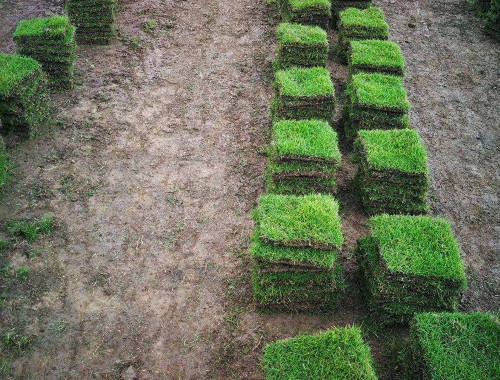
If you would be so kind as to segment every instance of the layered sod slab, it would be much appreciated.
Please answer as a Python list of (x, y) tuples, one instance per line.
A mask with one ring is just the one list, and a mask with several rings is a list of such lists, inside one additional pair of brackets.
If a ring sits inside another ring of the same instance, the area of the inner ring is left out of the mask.
[(278, 51), (276, 60), (274, 65), (275, 69), (286, 69), (294, 66), (301, 67), (325, 67), (328, 57), (329, 47), (327, 35), (326, 31), (316, 26), (308, 26), (299, 24), (285, 23), (281, 23), (277, 28)]
[(333, 130), (326, 121), (318, 120), (283, 120), (273, 123), (273, 136), (271, 144), (269, 165), (267, 173), (268, 185), (268, 191), (272, 192), (290, 194), (304, 194), (316, 192), (334, 193), (336, 189), (336, 173), (341, 161), (341, 155), (339, 150), (337, 133)]
[(278, 0), (278, 5), (281, 19), (287, 22), (308, 25), (315, 25), (327, 30), (331, 16), (331, 0)]
[(53, 17), (22, 20), (18, 25), (14, 34), (14, 39), (17, 44), (17, 54), (30, 57), (41, 63), (43, 69), (48, 75), (49, 83), (55, 87), (72, 88), (74, 80), (74, 64), (76, 57), (75, 27), (71, 25), (68, 17), (64, 16), (53, 16)]
[(304, 68), (297, 68), (296, 67), (285, 70), (276, 71), (274, 86), (276, 90), (271, 107), (271, 111), (272, 117), (275, 121), (284, 119), (291, 120), (298, 120), (317, 119), (331, 122), (334, 114), (336, 102), (335, 89), (328, 70), (324, 67)]
[(429, 186), (427, 156), (417, 131), (407, 129), (405, 130), (365, 130), (359, 131), (358, 138), (355, 142), (355, 156), (358, 163), (358, 170), (356, 178), (363, 205), (368, 214), (375, 215), (384, 213), (391, 214), (407, 214), (414, 215), (427, 213), (429, 209), (427, 202), (427, 197)]
[(461, 294), (466, 287), (467, 283), (459, 248), (448, 221), (441, 218), (424, 216), (380, 215), (370, 219), (371, 234), (358, 241), (357, 255), (364, 284), (364, 292), (371, 311), (383, 324), (406, 324), (416, 313), (436, 311), (455, 311)]
[(77, 37), (80, 42), (88, 44), (107, 44), (112, 40), (116, 33), (115, 26), (115, 14), (116, 0), (66, 0), (66, 9), (70, 18), (72, 23), (77, 27)]
[(388, 24), (387, 24), (382, 10), (377, 7), (369, 7), (365, 9), (351, 8), (341, 11), (338, 15), (338, 24), (339, 34), (336, 54), (339, 60), (343, 62), (347, 62), (348, 52), (351, 41), (362, 40), (388, 40), (389, 36)]
[(281, 380), (285, 379), (292, 380), (328, 380), (332, 379), (345, 380), (361, 379), (366, 380), (376, 380), (377, 378), (374, 368), (369, 346), (363, 341), (360, 328), (355, 326), (349, 326), (342, 328), (336, 328), (314, 335), (305, 335), (270, 343), (265, 346), (262, 360), (262, 364), (267, 380)]
[(500, 323), (498, 315), (474, 312), (475, 313), (427, 313), (417, 314), (410, 325), (410, 338), (408, 354), (404, 363), (406, 379), (446, 380), (471, 380), (496, 379), (500, 373)]
[(49, 103), (47, 91), (47, 79), (40, 64), (31, 58), (14, 55), (0, 54), (0, 117), (2, 124), (2, 130), (10, 130), (34, 137), (38, 132), (47, 122), (49, 118)]
[(400, 76), (404, 76), (405, 72), (405, 61), (399, 45), (391, 41), (371, 40), (351, 41), (348, 57), (348, 64), (350, 76), (361, 72), (370, 73), (379, 73)]
[(381, 129), (385, 130), (390, 129), (403, 129), (409, 127), (408, 111), (410, 106), (405, 88), (404, 89), (402, 77), (376, 73), (370, 74), (364, 73), (360, 73), (352, 76), (347, 86), (345, 94), (345, 102), (343, 110), (343, 119), (345, 136), (349, 141), (353, 141), (357, 136), (359, 130)]

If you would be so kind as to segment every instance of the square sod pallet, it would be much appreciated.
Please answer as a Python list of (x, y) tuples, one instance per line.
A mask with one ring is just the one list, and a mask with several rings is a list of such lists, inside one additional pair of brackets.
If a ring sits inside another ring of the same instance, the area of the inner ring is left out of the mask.
[(365, 9), (373, 5), (372, 1), (368, 0), (346, 0), (348, 1), (342, 0), (331, 0), (332, 4), (332, 18), (331, 25), (335, 28), (337, 27), (339, 14), (342, 11), (348, 8), (352, 8)]
[(405, 61), (399, 45), (391, 41), (373, 40), (361, 40), (359, 41), (352, 41), (349, 49), (348, 60), (349, 73), (351, 76), (360, 72), (371, 73), (380, 73), (404, 77), (405, 71)]
[(425, 216), (381, 215), (370, 219), (371, 234), (359, 240), (356, 252), (361, 271), (364, 288), (364, 293), (373, 316), (377, 317), (382, 324), (405, 324), (418, 312), (455, 311), (462, 292), (466, 287), (467, 283), (460, 252), (449, 222), (442, 218)]
[(316, 26), (310, 26), (298, 24), (285, 23), (281, 23), (277, 28), (278, 51), (275, 63), (275, 69), (286, 69), (294, 66), (303, 67), (311, 67), (320, 66), (325, 67), (328, 57), (329, 47), (327, 35), (326, 31)]
[(331, 0), (278, 0), (278, 5), (280, 12), (281, 20), (288, 22), (307, 25), (315, 25), (327, 29), (329, 25), (331, 16)]
[[(6, 147), (3, 139), (0, 135), (0, 198), (1, 198), (4, 186), (7, 181), (8, 177), (8, 155), (7, 157)], [(0, 122), (0, 126), (1, 128), (1, 124)]]
[(0, 54), (0, 117), (2, 124), (2, 130), (10, 130), (34, 137), (38, 132), (48, 121), (50, 115), (49, 108), (49, 101), (47, 87), (47, 79), (40, 64), (31, 58), (14, 55)]
[(283, 120), (273, 123), (273, 134), (270, 151), (270, 162), (266, 176), (268, 180), (268, 192), (287, 194), (304, 194), (317, 192), (332, 193), (336, 192), (336, 174), (341, 161), (341, 155), (338, 145), (338, 139), (337, 134), (325, 120)]
[(252, 280), (255, 301), (260, 309), (267, 310), (293, 310), (308, 311), (329, 310), (333, 308), (344, 286), (341, 267), (338, 258), (343, 239), (337, 201), (333, 197), (325, 195), (290, 196), (285, 195), (265, 194), (260, 199), (254, 217), (256, 227), (252, 242), (251, 253), (254, 261)]
[(43, 69), (48, 75), (49, 81), (52, 86), (57, 87), (72, 88), (74, 80), (74, 63), (76, 58), (75, 27), (71, 25), (68, 17), (64, 16), (55, 16), (46, 18), (38, 18), (20, 21), (14, 33), (14, 39), (17, 44), (17, 54), (30, 57), (41, 63)]
[(349, 326), (342, 328), (335, 328), (313, 335), (304, 335), (270, 343), (265, 346), (262, 361), (262, 366), (267, 380), (330, 380), (335, 379), (344, 380), (373, 380), (377, 379), (369, 346), (363, 340), (360, 328), (355, 326)]
[(352, 76), (349, 81), (345, 93), (345, 101), (343, 111), (343, 119), (345, 135), (348, 141), (353, 141), (357, 136), (357, 132), (362, 129), (403, 129), (409, 127), (408, 111), (410, 106), (404, 86), (402, 78), (390, 75), (374, 73), (372, 74), (360, 73)]
[(377, 7), (369, 7), (365, 9), (349, 8), (340, 12), (338, 16), (338, 34), (337, 57), (342, 62), (346, 62), (351, 41), (368, 39), (373, 40), (387, 40), (389, 36), (388, 24), (387, 24), (382, 10)]
[(427, 197), (429, 186), (427, 155), (417, 132), (409, 129), (403, 130), (365, 130), (359, 131), (358, 138), (355, 143), (355, 153), (358, 164), (358, 171), (356, 177), (363, 205), (368, 214), (373, 215), (385, 213), (390, 214), (408, 214), (415, 215), (428, 213), (429, 209), (427, 202)]
[(77, 37), (79, 42), (87, 44), (107, 44), (115, 37), (115, 14), (116, 0), (66, 0), (66, 9), (73, 25), (77, 26)]
[(276, 91), (271, 106), (271, 115), (274, 120), (290, 119), (294, 120), (311, 119), (318, 119), (332, 122), (336, 104), (335, 91), (329, 72), (326, 68), (319, 67), (309, 68), (294, 68), (296, 67), (285, 70), (276, 71), (274, 86)]
[(474, 313), (427, 313), (417, 314), (410, 324), (410, 339), (408, 353), (403, 364), (406, 380), (420, 379), (427, 380), (471, 380), (498, 379), (500, 372), (500, 322), (498, 314), (472, 312)]

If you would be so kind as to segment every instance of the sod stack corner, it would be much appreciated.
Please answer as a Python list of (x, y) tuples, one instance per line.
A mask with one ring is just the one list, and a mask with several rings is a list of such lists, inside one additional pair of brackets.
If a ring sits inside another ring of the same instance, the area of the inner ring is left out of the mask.
[(410, 335), (408, 352), (402, 364), (405, 371), (405, 379), (456, 380), (475, 380), (498, 379), (500, 374), (500, 322), (498, 312), (496, 315), (488, 313), (473, 312), (471, 313), (427, 313), (417, 314), (410, 324)]
[(42, 128), (49, 118), (49, 109), (47, 85), (47, 79), (40, 64), (31, 58), (14, 55), (0, 54), (0, 117), (2, 124), (2, 129), (16, 132), (34, 137), (40, 128)]
[(425, 216), (389, 215), (384, 214), (370, 218), (371, 234), (359, 239), (356, 252), (362, 276), (364, 293), (371, 312), (383, 324), (407, 324), (414, 314), (422, 312), (456, 311), (460, 297), (467, 284), (466, 277), (460, 251), (449, 222), (442, 218)]
[(308, 311), (320, 311), (329, 310), (334, 307), (343, 287), (342, 270), (338, 257), (343, 241), (338, 202), (331, 196), (318, 194), (301, 196), (270, 194), (264, 194), (259, 200), (258, 208), (254, 211), (255, 231), (252, 241), (251, 254), (253, 258), (252, 281), (255, 302), (261, 310)]
[(348, 57), (348, 66), (350, 76), (361, 72), (370, 73), (380, 73), (404, 77), (405, 71), (405, 61), (399, 45), (393, 41), (375, 40), (360, 40), (358, 41), (351, 41)]
[(355, 145), (355, 154), (358, 165), (358, 171), (356, 177), (363, 205), (369, 215), (375, 215), (384, 213), (391, 214), (406, 214), (415, 215), (428, 213), (429, 209), (427, 202), (427, 197), (429, 186), (427, 155), (417, 132), (409, 129), (402, 130), (360, 130)]
[[(5, 144), (3, 139), (0, 135), (0, 196), (2, 195), (3, 189), (8, 177), (8, 156), (6, 150)], [(0, 126), (1, 128), (1, 124), (0, 122)]]
[(69, 18), (65, 16), (54, 16), (46, 18), (37, 18), (20, 21), (14, 33), (14, 39), (17, 45), (17, 53), (20, 55), (30, 57), (41, 63), (43, 70), (47, 73), (50, 85), (55, 87), (72, 88), (74, 79), (74, 65), (76, 54), (75, 32), (76, 28), (70, 24)]
[(372, 1), (368, 0), (331, 0), (332, 6), (332, 25), (335, 29), (337, 26), (339, 13), (344, 10), (348, 8), (352, 8), (365, 9), (373, 5)]
[(262, 366), (267, 380), (329, 380), (333, 379), (352, 380), (377, 380), (369, 345), (363, 340), (360, 328), (356, 326), (347, 326), (342, 328), (335, 328), (313, 335), (304, 335), (270, 343), (265, 346), (262, 361)]
[(319, 66), (326, 67), (328, 57), (329, 47), (327, 35), (326, 31), (316, 26), (310, 26), (298, 24), (286, 23), (280, 23), (277, 28), (278, 51), (275, 63), (275, 69), (286, 69), (294, 66), (303, 67), (312, 67)]
[(283, 21), (307, 25), (315, 25), (327, 29), (329, 25), (331, 17), (331, 0), (278, 0), (278, 4), (281, 18)]
[(407, 96), (406, 90), (403, 85), (403, 78), (395, 76), (375, 73), (372, 74), (360, 73), (352, 76), (347, 86), (345, 93), (345, 99), (343, 111), (343, 122), (345, 135), (348, 141), (353, 141), (357, 136), (358, 131), (364, 129), (368, 130), (373, 129), (400, 129), (409, 128), (409, 122), (408, 113), (410, 106)]
[(373, 40), (387, 40), (389, 36), (388, 24), (387, 24), (382, 10), (377, 7), (370, 7), (366, 9), (349, 8), (340, 12), (338, 16), (338, 35), (337, 56), (342, 62), (346, 62), (351, 41), (368, 39)]
[(276, 72), (274, 85), (275, 89), (275, 93), (271, 107), (272, 119), (276, 120), (287, 119), (301, 120), (306, 119), (318, 119), (327, 121), (331, 123), (333, 119), (336, 104), (335, 89), (328, 70), (324, 67), (304, 68), (298, 68), (294, 67), (286, 70), (280, 70)]
[(66, 9), (73, 25), (77, 26), (77, 38), (79, 42), (86, 44), (108, 44), (115, 35), (115, 14), (116, 0), (66, 0)]
[(267, 191), (272, 193), (291, 194), (305, 194), (317, 192), (326, 193), (334, 193), (337, 188), (336, 184), (337, 170), (341, 162), (341, 155), (338, 145), (338, 139), (337, 134), (325, 120), (283, 120), (274, 123), (270, 153), (270, 161), (266, 175), (268, 183)]

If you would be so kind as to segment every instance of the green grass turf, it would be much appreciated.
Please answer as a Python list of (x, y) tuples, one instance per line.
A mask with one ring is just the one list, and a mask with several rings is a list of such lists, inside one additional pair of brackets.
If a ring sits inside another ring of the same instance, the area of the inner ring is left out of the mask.
[(341, 158), (341, 154), (338, 145), (338, 140), (337, 133), (329, 126), (328, 122), (320, 120), (283, 120), (273, 123), (273, 135), (272, 148), (274, 153), (280, 158), (301, 158), (301, 157), (332, 161), (340, 164)]
[(0, 135), (0, 195), (2, 194), (2, 190), (9, 177), (8, 166), (8, 156), (6, 151), (4, 142), (2, 137)]
[(360, 154), (365, 155), (366, 160), (371, 168), (378, 170), (393, 170), (406, 173), (421, 174), (428, 174), (427, 156), (424, 148), (416, 131), (408, 129), (394, 130), (362, 130), (358, 132), (358, 138), (356, 142), (356, 149)]
[(351, 48), (349, 61), (350, 65), (365, 67), (380, 67), (395, 68), (403, 70), (405, 65), (405, 61), (400, 48), (399, 45), (392, 41), (374, 40), (360, 40), (358, 41), (351, 41)]
[(390, 215), (381, 215), (370, 218), (370, 223), (372, 235), (378, 242), (381, 256), (390, 271), (409, 274), (455, 280), (461, 282), (464, 289), (466, 285), (466, 278), (459, 248), (449, 222), (440, 217)]
[(358, 28), (381, 29), (388, 30), (388, 25), (385, 19), (383, 11), (378, 7), (370, 7), (366, 9), (348, 8), (340, 12), (339, 15), (340, 27), (354, 28)]
[(334, 96), (335, 94), (334, 86), (330, 77), (330, 73), (326, 68), (318, 67), (312, 68), (292, 68), (285, 70), (276, 71), (275, 86), (279, 91), (280, 96), (295, 97), (315, 97)]
[(14, 33), (14, 38), (33, 37), (56, 37), (66, 38), (67, 30), (70, 25), (69, 18), (65, 16), (53, 16), (54, 17), (28, 19), (20, 21)]
[(291, 7), (294, 11), (297, 10), (305, 10), (312, 7), (316, 8), (317, 7), (326, 7), (330, 8), (331, 6), (331, 0), (285, 0), (288, 1)]
[(408, 365), (412, 372), (421, 368), (419, 364), (423, 364), (423, 373), (407, 376), (412, 379), (418, 378), (436, 380), (475, 380), (498, 379), (500, 375), (500, 322), (497, 316), (487, 313), (427, 313), (417, 314), (411, 326), (410, 338), (417, 350), (414, 357)]
[(375, 380), (377, 377), (374, 370), (369, 346), (362, 340), (360, 327), (348, 326), (343, 328), (336, 328), (314, 335), (305, 335), (270, 343), (265, 346), (262, 362), (263, 368), (266, 375), (266, 380), (326, 380)]
[(40, 69), (40, 64), (36, 61), (30, 58), (13, 55), (9, 55), (0, 53), (0, 97), (7, 95), (18, 86), (18, 84), (30, 76), (34, 74), (34, 72)]
[(277, 244), (290, 245), (310, 246), (333, 249), (340, 249), (343, 242), (343, 236), (341, 230), (341, 222), (339, 214), (339, 204), (332, 196), (319, 194), (299, 196), (289, 195), (265, 194), (260, 197), (259, 204), (255, 214), (255, 219), (259, 230), (260, 238), (264, 241), (269, 241)]
[(359, 106), (370, 107), (379, 109), (392, 110), (404, 112), (408, 112), (409, 108), (409, 103), (405, 89), (403, 85), (403, 81), (401, 77), (394, 76), (376, 73), (369, 74), (365, 73), (360, 73), (352, 76), (348, 91), (354, 95), (355, 99), (355, 103)]
[(326, 31), (317, 26), (312, 26), (290, 23), (280, 23), (277, 28), (277, 39), (280, 45), (288, 45), (292, 44), (303, 45), (319, 45), (328, 47), (328, 40)]

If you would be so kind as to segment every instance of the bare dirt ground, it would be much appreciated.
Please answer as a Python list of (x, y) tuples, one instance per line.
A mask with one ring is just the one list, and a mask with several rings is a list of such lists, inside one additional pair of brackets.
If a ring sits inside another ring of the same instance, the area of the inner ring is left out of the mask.
[[(354, 168), (346, 155), (340, 199), (347, 243), (342, 257), (351, 287), (335, 314), (318, 316), (258, 314), (252, 304), (246, 251), (252, 227), (250, 212), (264, 188), (265, 150), (269, 131), (268, 106), (271, 93), (270, 63), (274, 49), (273, 26), (277, 20), (265, 1), (221, 0), (189, 1), (155, 0), (123, 0), (118, 14), (119, 38), (109, 47), (80, 47), (78, 62), (78, 87), (73, 93), (54, 95), (58, 110), (54, 129), (35, 141), (8, 140), (15, 176), (0, 207), (0, 221), (53, 214), (59, 222), (54, 235), (32, 244), (18, 243), (7, 254), (13, 268), (27, 266), (32, 270), (28, 282), (15, 279), (2, 285), (1, 333), (14, 329), (32, 338), (32, 346), (20, 355), (0, 346), (6, 379), (263, 379), (258, 365), (263, 345), (271, 340), (349, 323), (362, 323), (366, 315), (356, 284), (352, 251), (356, 238), (366, 231), (365, 218), (349, 185)], [(410, 1), (402, 3), (382, 0), (394, 41), (401, 43), (408, 62), (407, 86), (412, 104), (411, 120), (427, 145), (432, 173), (432, 211), (449, 217), (461, 242), (471, 284), (461, 305), (464, 310), (499, 310), (499, 206), (498, 195), (499, 45), (481, 33), (479, 23), (461, 1)], [(63, 1), (35, 0), (0, 0), (0, 50), (12, 52), (15, 47), (10, 36), (19, 19), (61, 12)], [(369, 337), (382, 378), (389, 378), (394, 372), (389, 358), (390, 338), (371, 333)], [(332, 61), (330, 68), (341, 91), (346, 69)], [(144, 32), (144, 21), (155, 20), (158, 27), (151, 33)]]

